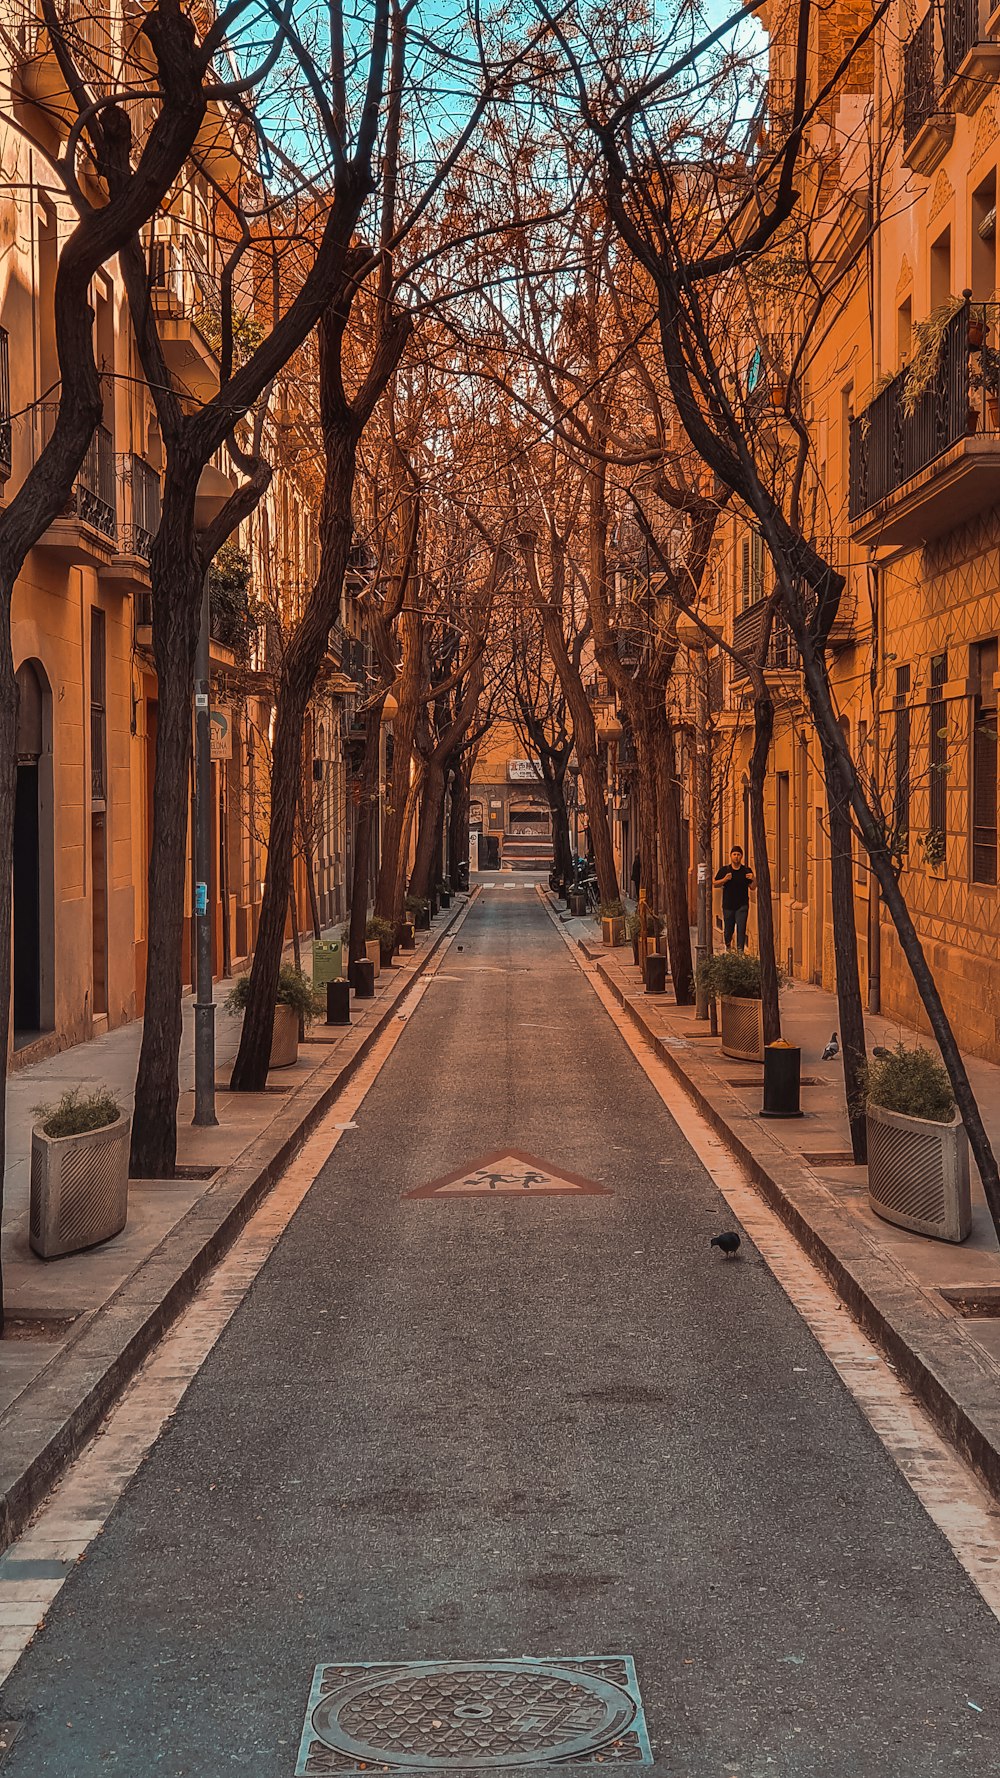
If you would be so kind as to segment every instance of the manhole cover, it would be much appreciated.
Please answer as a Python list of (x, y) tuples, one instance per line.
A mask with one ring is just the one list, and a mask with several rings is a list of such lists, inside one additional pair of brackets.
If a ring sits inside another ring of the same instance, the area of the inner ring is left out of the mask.
[(614, 1656), (547, 1660), (529, 1658), (488, 1663), (445, 1662), (327, 1665), (315, 1669), (295, 1778), (373, 1771), (462, 1771), (557, 1763), (620, 1762), (647, 1765), (652, 1761), (632, 1658)]
[(611, 1195), (605, 1187), (575, 1174), (567, 1172), (522, 1151), (498, 1151), (466, 1165), (443, 1177), (404, 1194), (409, 1199), (420, 1199), (439, 1196), (482, 1197), (511, 1194), (522, 1197), (560, 1194)]

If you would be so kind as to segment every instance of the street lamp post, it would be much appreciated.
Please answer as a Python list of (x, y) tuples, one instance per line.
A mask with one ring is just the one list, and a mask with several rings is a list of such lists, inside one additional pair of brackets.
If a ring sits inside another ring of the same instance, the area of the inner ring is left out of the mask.
[[(195, 666), (194, 702), (195, 728), (195, 805), (194, 816), (195, 900), (194, 904), (196, 973), (194, 1020), (194, 1126), (217, 1126), (215, 1106), (215, 1009), (213, 987), (211, 918), (208, 892), (211, 870), (212, 828), (210, 686), (210, 611), (209, 566), (205, 565)], [(196, 529), (203, 533), (219, 514), (232, 492), (232, 484), (211, 464), (202, 471), (195, 502)]]

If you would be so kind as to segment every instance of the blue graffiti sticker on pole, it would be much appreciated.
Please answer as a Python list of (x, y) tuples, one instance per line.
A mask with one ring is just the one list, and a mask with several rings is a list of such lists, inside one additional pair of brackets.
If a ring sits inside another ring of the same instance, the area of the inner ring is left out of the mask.
[(197, 915), (204, 915), (207, 911), (208, 901), (207, 884), (203, 882), (197, 882), (195, 886), (195, 911)]

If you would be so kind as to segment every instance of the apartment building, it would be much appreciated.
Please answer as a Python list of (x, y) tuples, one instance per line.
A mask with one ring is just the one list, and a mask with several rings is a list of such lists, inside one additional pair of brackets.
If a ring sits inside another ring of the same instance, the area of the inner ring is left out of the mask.
[[(811, 442), (801, 502), (806, 531), (846, 578), (828, 655), (840, 720), (885, 825), (923, 941), (964, 1046), (992, 1058), (1000, 1054), (997, 704), (1000, 615), (1000, 321), (996, 202), (1000, 139), (1000, 15), (981, 0), (942, 0), (941, 5), (896, 8), (876, 46), (810, 124), (799, 226), (825, 291), (822, 301), (785, 312), (774, 333), (747, 331), (743, 370), (749, 419), (772, 468), (791, 456), (794, 440), (782, 414), (783, 376), (796, 364), (796, 399)], [(828, 813), (818, 743), (809, 717), (794, 643), (780, 620), (772, 631), (765, 668), (777, 711), (766, 796), (780, 960), (795, 976), (833, 986)], [(708, 586), (735, 651), (756, 655), (773, 574), (753, 525), (737, 510), (720, 520)], [(736, 660), (720, 665), (721, 696), (712, 720), (717, 845), (748, 844), (747, 772), (752, 735), (748, 675)], [(922, 1011), (858, 846), (855, 862), (855, 911), (863, 984), (872, 1005), (919, 1025)], [(777, 29), (771, 47), (772, 80), (760, 121), (762, 141), (774, 141), (787, 117), (785, 46)], [(812, 72), (818, 91), (824, 69), (821, 45)]]
[[(16, 1066), (120, 1024), (141, 1012), (144, 995), (157, 697), (150, 628), (150, 552), (159, 521), (163, 452), (153, 402), (142, 378), (117, 261), (94, 278), (96, 354), (103, 373), (104, 413), (65, 509), (32, 550), (15, 591), (11, 630), (20, 697), (14, 849), (12, 1060)], [(297, 458), (285, 448), (289, 419), (309, 431), (309, 401), (291, 386), (277, 396), (267, 439), (277, 469), (267, 500), (216, 566), (212, 621), (213, 811), (217, 811), (212, 879), (216, 973), (226, 971), (254, 945), (266, 855), (269, 744), (280, 627), (303, 597), (316, 567), (315, 441)], [(0, 75), (17, 108), (17, 128), (0, 120), (0, 503), (14, 494), (47, 438), (60, 388), (53, 327), (53, 294), (60, 247), (73, 225), (71, 207), (46, 158), (66, 133), (70, 106), (60, 106), (60, 77), (42, 28), (25, 6), (21, 21), (0, 30)], [(197, 172), (186, 176), (147, 235), (150, 283), (169, 367), (191, 400), (207, 399), (218, 387), (218, 272), (209, 181)], [(359, 564), (331, 645), (330, 665), (309, 739), (306, 837), (298, 864), (300, 921), (308, 926), (315, 906), (325, 921), (344, 913), (350, 804), (346, 780), (350, 704), (360, 680), (343, 671), (363, 564)], [(116, 4), (84, 23), (95, 55), (112, 54), (126, 25), (124, 9)], [(212, 178), (221, 179), (235, 147), (219, 115), (210, 120)], [(190, 930), (178, 965), (184, 982), (192, 979)]]

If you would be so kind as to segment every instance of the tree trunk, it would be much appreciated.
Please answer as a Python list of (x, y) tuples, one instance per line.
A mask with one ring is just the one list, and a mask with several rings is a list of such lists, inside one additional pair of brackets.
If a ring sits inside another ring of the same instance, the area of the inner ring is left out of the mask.
[(451, 815), (449, 834), (449, 858), (448, 862), (449, 878), (453, 890), (457, 888), (464, 875), (463, 867), (469, 863), (469, 824), (471, 764), (463, 761), (456, 769), (452, 780)]
[(137, 1178), (170, 1178), (175, 1174), (179, 1051), (182, 1029), (181, 970), (185, 877), (189, 823), (189, 778), (192, 754), (192, 686), (202, 592), (202, 572), (195, 548), (192, 500), (184, 485), (167, 483), (160, 527), (152, 550), (153, 642), (157, 676), (157, 725), (153, 799), (153, 824), (148, 876), (148, 940), (146, 990), (131, 1139), (130, 1174)]
[(678, 1005), (691, 1005), (694, 1000), (694, 976), (687, 885), (687, 860), (682, 851), (681, 802), (673, 728), (667, 722), (657, 732), (657, 762), (660, 845), (664, 871), (665, 921), (668, 956), (675, 1000)]
[(423, 787), (415, 860), (410, 882), (410, 894), (428, 900), (439, 879), (440, 844), (445, 785), (445, 768), (441, 761), (432, 757), (427, 764)]
[(365, 746), (361, 777), (361, 796), (355, 833), (349, 938), (349, 961), (353, 963), (366, 957), (366, 950), (373, 821), (377, 790), (382, 708), (387, 694), (383, 693), (369, 708), (366, 714)]
[[(10, 616), (12, 581), (8, 580), (0, 594), (0, 1062), (5, 1070), (9, 1043), (12, 939), (13, 832), (16, 791), (16, 752), (19, 698), (12, 657)], [(0, 1089), (0, 1166), (5, 1151), (6, 1093)], [(0, 1263), (0, 1338), (4, 1330), (4, 1295), (2, 1265)], [(0, 1211), (3, 1203), (3, 1192), (0, 1188)]]
[(351, 504), (355, 471), (356, 437), (353, 420), (335, 426), (328, 420), (324, 429), (327, 462), (321, 519), (321, 558), (319, 575), (305, 612), (285, 651), (278, 690), (270, 781), (270, 821), (264, 890), (240, 1044), (230, 1084), (234, 1091), (262, 1091), (266, 1085), (277, 983), (281, 964), (286, 913), (292, 882), (294, 821), (300, 777), (303, 726), (316, 678), (328, 647), (330, 629), (337, 615), (353, 532)]
[(855, 1163), (862, 1165), (867, 1161), (867, 1129), (863, 1103), (864, 1075), (867, 1056), (863, 1006), (861, 994), (855, 911), (852, 829), (849, 810), (824, 747), (831, 848), (831, 879), (836, 987), (845, 1096)]
[(407, 818), (415, 737), (423, 687), (423, 646), (422, 621), (419, 611), (406, 610), (402, 619), (402, 662), (397, 695), (398, 710), (393, 722), (394, 747), (390, 800), (383, 827), (383, 846), (375, 903), (376, 914), (396, 925), (402, 918), (406, 879), (406, 860), (404, 856), (404, 837), (408, 831)]
[(760, 964), (763, 1034), (765, 1044), (776, 1042), (781, 1035), (777, 963), (775, 945), (772, 878), (767, 843), (765, 808), (765, 787), (774, 723), (774, 706), (762, 674), (755, 687), (754, 708), (754, 738), (749, 771), (749, 791), (752, 862), (756, 885), (758, 949)]

